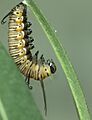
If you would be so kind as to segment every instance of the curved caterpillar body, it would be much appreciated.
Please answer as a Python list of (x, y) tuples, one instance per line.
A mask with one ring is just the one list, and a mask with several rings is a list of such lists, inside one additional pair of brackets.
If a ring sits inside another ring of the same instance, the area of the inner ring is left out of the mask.
[[(31, 49), (35, 48), (34, 47), (33, 43), (34, 39), (29, 35), (32, 33), (32, 29), (31, 31), (30, 27), (32, 24), (32, 23), (27, 21), (27, 6), (23, 3), (22, 2), (17, 5), (2, 19), (1, 24), (4, 24), (6, 21), (3, 20), (7, 19), (5, 18), (9, 16), (9, 21), (8, 25), (9, 29), (8, 34), (9, 52), (11, 56), (23, 75), (26, 77), (26, 80), (29, 86), (30, 86), (30, 78), (32, 78), (36, 80), (43, 81), (43, 79), (44, 79), (54, 73), (55, 73), (56, 69), (55, 63), (54, 63), (52, 59), (50, 60), (45, 61), (45, 60), (42, 54), (38, 60), (38, 55), (39, 51), (38, 51), (33, 55), (32, 56)], [(42, 88), (44, 89), (43, 87), (43, 82), (41, 82)], [(46, 95), (45, 94), (45, 93), (42, 94)], [(44, 91), (43, 89), (43, 93)], [(46, 100), (45, 101), (46, 103)]]

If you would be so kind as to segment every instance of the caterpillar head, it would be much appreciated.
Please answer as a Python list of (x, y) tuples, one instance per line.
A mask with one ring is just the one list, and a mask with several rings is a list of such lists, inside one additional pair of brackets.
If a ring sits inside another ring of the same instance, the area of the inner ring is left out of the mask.
[(56, 71), (56, 66), (52, 59), (51, 60), (47, 60), (47, 64), (49, 65), (51, 72), (53, 75)]

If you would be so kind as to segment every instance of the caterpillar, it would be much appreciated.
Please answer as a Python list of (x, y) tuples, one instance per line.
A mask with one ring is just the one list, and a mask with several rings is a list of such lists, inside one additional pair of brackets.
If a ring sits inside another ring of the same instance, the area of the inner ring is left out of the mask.
[(44, 58), (43, 54), (41, 55), (39, 59), (38, 60), (38, 55), (39, 51), (37, 50), (35, 54), (33, 55), (31, 51), (34, 47), (33, 42), (34, 40), (32, 36), (29, 35), (32, 33), (32, 29), (30, 28), (32, 24), (32, 23), (27, 20), (27, 5), (22, 2), (21, 2), (12, 9), (11, 10), (1, 21), (1, 25), (2, 24), (6, 23), (5, 19), (8, 17), (9, 17), (8, 28), (8, 37), (9, 53), (12, 58), (22, 74), (25, 76), (25, 80), (28, 85), (29, 88), (32, 89), (32, 87), (30, 83), (31, 80), (29, 79), (34, 78), (32, 79), (40, 81), (43, 92), (44, 101), (45, 107), (45, 113), (47, 112), (46, 97), (44, 87), (43, 80), (52, 74), (54, 74), (56, 71), (56, 66), (52, 59), (51, 60), (49, 59), (46, 61)]

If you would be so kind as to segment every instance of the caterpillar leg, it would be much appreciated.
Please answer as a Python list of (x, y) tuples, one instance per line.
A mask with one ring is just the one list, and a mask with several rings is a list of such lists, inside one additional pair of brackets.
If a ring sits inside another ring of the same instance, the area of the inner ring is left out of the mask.
[(28, 30), (24, 30), (25, 36), (25, 37), (31, 34), (32, 32), (32, 30), (30, 29), (26, 29)]
[(31, 84), (30, 83), (30, 79), (31, 78), (27, 77), (26, 76), (25, 81), (29, 89), (32, 89), (33, 88)]
[(29, 28), (32, 24), (32, 22), (29, 22), (29, 21), (25, 23), (25, 29)]

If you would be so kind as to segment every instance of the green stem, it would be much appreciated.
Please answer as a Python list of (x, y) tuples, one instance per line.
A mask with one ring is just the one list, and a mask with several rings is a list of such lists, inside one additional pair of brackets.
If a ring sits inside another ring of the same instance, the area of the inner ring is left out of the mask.
[(43, 29), (51, 44), (58, 59), (66, 76), (67, 80), (71, 90), (73, 97), (74, 101), (76, 105), (77, 110), (80, 118), (80, 120), (90, 120), (90, 116), (89, 113), (85, 99), (84, 95), (83, 94), (82, 90), (80, 86), (80, 84), (77, 78), (77, 76), (69, 59), (66, 52), (63, 47), (55, 33), (48, 22), (44, 16), (41, 11), (34, 2), (34, 0), (26, 0), (23, 2), (29, 6), (36, 17), (38, 21)]

